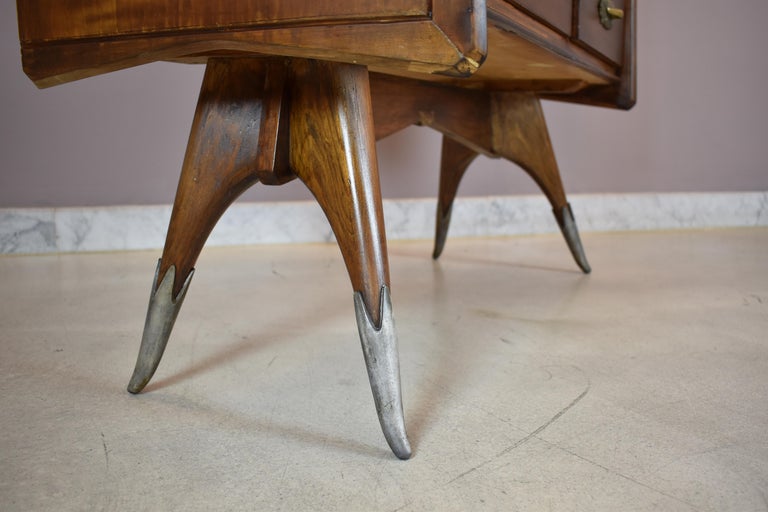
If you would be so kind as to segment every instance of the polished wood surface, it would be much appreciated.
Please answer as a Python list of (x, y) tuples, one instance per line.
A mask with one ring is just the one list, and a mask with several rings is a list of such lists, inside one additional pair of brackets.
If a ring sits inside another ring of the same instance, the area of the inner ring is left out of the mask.
[(173, 297), (179, 293), (213, 227), (230, 204), (246, 189), (257, 182), (260, 174), (272, 172), (274, 167), (276, 140), (270, 140), (268, 127), (279, 119), (279, 111), (271, 107), (274, 103), (267, 93), (274, 95), (275, 91), (267, 88), (266, 81), (270, 63), (259, 59), (211, 59), (207, 67), (194, 117), (158, 275), (160, 283), (170, 266), (176, 267)]
[(566, 204), (565, 194), (540, 101), (533, 94), (509, 93), (494, 93), (492, 99), (492, 112), (491, 116), (493, 153), (517, 164), (533, 178), (548, 198), (554, 210), (558, 210)]
[(363, 2), (352, 0), (283, 0), (279, 1), (247, 0), (230, 1), (212, 0), (19, 0), (18, 5), (22, 41), (26, 42), (92, 38), (104, 38), (179, 31), (234, 30), (255, 27), (307, 23), (352, 22), (368, 20), (400, 20), (410, 18), (426, 18), (429, 14), (430, 2), (426, 0), (370, 0)]
[[(497, 92), (481, 90), (470, 90), (412, 80), (399, 79), (381, 75), (373, 75), (371, 88), (373, 93), (374, 115), (377, 136), (382, 137), (412, 123), (430, 127), (477, 153), (492, 157), (503, 157), (519, 165), (534, 179), (548, 198), (555, 210), (565, 205), (565, 195), (540, 102), (534, 94), (522, 92)], [(451, 173), (463, 174), (465, 166), (461, 163), (468, 157), (461, 151), (444, 143), (443, 154), (458, 163), (443, 166)], [(440, 195), (441, 199), (448, 199), (448, 190), (455, 192), (460, 176), (456, 178), (441, 178), (441, 190), (446, 179), (446, 188)], [(444, 201), (444, 212), (452, 201)], [(401, 98), (401, 101), (393, 103), (394, 98)]]
[(368, 72), (363, 66), (326, 63), (315, 61), (298, 61), (291, 66), (295, 75), (291, 95), (290, 138), (290, 166), (312, 192), (324, 211), (332, 227), (348, 270), (354, 291), (361, 292), (369, 314), (376, 326), (380, 326), (380, 294), (382, 286), (389, 286), (389, 270), (376, 153)]
[[(233, 3), (186, 0), (181, 3), (168, 0), (95, 0), (17, 0), (24, 70), (40, 88), (159, 60), (202, 62), (211, 57), (239, 56), (245, 53), (315, 59), (364, 65), (375, 72), (444, 83), (460, 87), (499, 90), (524, 90), (558, 96), (560, 100), (587, 102), (591, 98), (600, 105), (627, 108), (628, 101), (613, 101), (634, 53), (634, 41), (626, 38), (625, 24), (618, 23), (608, 32), (596, 20), (597, 0), (584, 0), (577, 11), (561, 0), (549, 0), (540, 2), (495, 0), (371, 1), (334, 0), (267, 2), (250, 1)], [(622, 0), (628, 20), (634, 17), (635, 0)], [(566, 31), (568, 17), (573, 27)]]
[(434, 257), (438, 258), (444, 246), (450, 221), (452, 206), (464, 173), (477, 155), (482, 154), (492, 158), (504, 158), (518, 165), (537, 183), (548, 199), (559, 224), (564, 222), (562, 211), (568, 204), (539, 98), (531, 92), (503, 92), (457, 88), (446, 85), (373, 74), (371, 80), (376, 136), (382, 138), (411, 124), (427, 126), (444, 134), (443, 140), (437, 213)]
[(464, 77), (474, 72), (487, 53), (485, 31), (485, 8), (482, 0), (398, 0), (394, 2), (339, 0), (292, 0), (281, 2), (210, 2), (206, 0), (186, 0), (183, 5), (165, 0), (144, 0), (140, 5), (133, 2), (66, 0), (17, 0), (24, 70), (38, 86), (45, 87), (159, 60), (203, 61), (210, 56), (234, 56), (244, 53), (287, 56), (337, 61), (426, 74), (437, 73)]
[(490, 112), (490, 94), (486, 91), (457, 88), (415, 80), (405, 79), (378, 74), (371, 76), (371, 86), (374, 105), (374, 122), (377, 138), (382, 138), (412, 124), (427, 126), (460, 140), (466, 145), (477, 148), (478, 152), (488, 152), (491, 143)]
[(179, 293), (213, 227), (226, 209), (244, 190), (258, 182), (278, 185), (299, 177), (313, 193), (329, 220), (348, 270), (354, 292), (361, 292), (374, 322), (379, 323), (381, 287), (390, 285), (377, 164), (368, 71), (362, 66), (297, 59), (246, 58), (209, 59), (195, 115), (161, 262), (158, 283), (172, 266), (176, 268), (173, 295)]

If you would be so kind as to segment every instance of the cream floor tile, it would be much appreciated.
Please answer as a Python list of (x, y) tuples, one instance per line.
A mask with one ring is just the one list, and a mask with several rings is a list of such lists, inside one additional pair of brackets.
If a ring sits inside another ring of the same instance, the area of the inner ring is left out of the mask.
[(571, 510), (766, 510), (768, 500), (768, 229), (588, 234), (583, 238), (594, 273), (580, 274), (558, 235), (449, 240), (441, 261), (434, 263), (429, 242), (391, 242), (393, 302), (399, 336), (406, 420), (416, 455), (409, 462), (398, 461), (387, 449), (376, 418), (354, 323), (352, 295), (338, 249), (330, 244), (205, 249), (160, 369), (145, 393), (135, 397), (124, 391), (136, 357), (157, 252), (135, 252), (0, 258), (0, 510)]

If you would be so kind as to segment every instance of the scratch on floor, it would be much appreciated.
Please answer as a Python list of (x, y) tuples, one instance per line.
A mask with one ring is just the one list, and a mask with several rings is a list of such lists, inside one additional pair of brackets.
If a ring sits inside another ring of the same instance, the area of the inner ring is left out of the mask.
[(109, 469), (109, 454), (108, 456), (109, 451), (106, 443), (104, 434), (102, 431), (101, 434), (102, 443), (105, 459), (106, 470), (108, 471)]
[(622, 478), (642, 487), (662, 495), (685, 505), (695, 510), (700, 510), (697, 506), (673, 495), (656, 488), (652, 486), (639, 481), (629, 476), (612, 469), (599, 463), (560, 446), (554, 443), (547, 443), (552, 446), (569, 454), (579, 459), (595, 466), (615, 476)]
[(507, 454), (527, 442), (532, 438), (537, 436), (561, 418), (566, 413), (582, 400), (589, 392), (591, 388), (591, 381), (588, 380), (586, 388), (573, 400), (550, 419), (525, 437), (500, 452), (492, 458), (460, 474), (448, 482), (448, 485), (466, 476)]

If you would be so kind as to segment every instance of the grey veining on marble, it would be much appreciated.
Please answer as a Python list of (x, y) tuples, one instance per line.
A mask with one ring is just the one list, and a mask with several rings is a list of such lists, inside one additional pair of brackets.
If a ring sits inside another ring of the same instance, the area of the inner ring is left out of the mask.
[(0, 253), (6, 254), (11, 253), (42, 253), (57, 251), (56, 233), (53, 210), (41, 209), (25, 209), (23, 210), (0, 210)]
[[(171, 211), (171, 206), (119, 206), (110, 207), (43, 209), (0, 209), (0, 253), (10, 254), (147, 249), (162, 247)], [(759, 226), (768, 226), (768, 192), (741, 193), (617, 194), (569, 195), (580, 232), (599, 231), (671, 229)], [(209, 238), (208, 245), (217, 246), (281, 243), (328, 242), (334, 240), (333, 233), (319, 206), (311, 201), (294, 202), (236, 203), (223, 215)], [(458, 198), (455, 203), (449, 237), (498, 236), (557, 232), (558, 228), (546, 198), (537, 195)], [(431, 199), (383, 200), (388, 239), (428, 239), (434, 237), (435, 201)]]
[(57, 210), (55, 214), (58, 245), (58, 251), (65, 252), (148, 249), (162, 247), (171, 211), (170, 206), (130, 207), (119, 206), (117, 207), (89, 208), (68, 208)]

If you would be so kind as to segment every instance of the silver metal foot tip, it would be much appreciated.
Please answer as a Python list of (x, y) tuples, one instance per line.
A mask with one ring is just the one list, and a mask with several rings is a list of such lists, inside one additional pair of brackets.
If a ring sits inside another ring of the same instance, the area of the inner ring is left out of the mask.
[(435, 243), (432, 257), (435, 261), (439, 258), (443, 251), (447, 238), (451, 217), (452, 206), (451, 205), (443, 215), (440, 208), (438, 208), (436, 226)]
[(586, 256), (571, 209), (570, 204), (566, 204), (556, 216), (562, 232), (571, 253), (580, 269), (586, 274), (591, 273), (591, 267), (588, 262)]
[(397, 458), (401, 460), (409, 460), (412, 456), (412, 450), (408, 439), (404, 437), (396, 442), (390, 442), (388, 443), (392, 451)]
[(379, 421), (385, 438), (393, 453), (400, 459), (409, 459), (412, 453), (405, 426), (402, 401), (397, 342), (389, 288), (383, 285), (380, 292), (380, 314), (381, 324), (377, 329), (363, 299), (362, 293), (356, 292), (354, 296), (356, 319), (367, 370)]
[(158, 261), (150, 297), (140, 349), (134, 371), (127, 388), (129, 392), (135, 394), (140, 392), (148, 383), (156, 371), (165, 349), (171, 332), (195, 270), (190, 272), (177, 296), (173, 298), (173, 288), (176, 270), (174, 265), (169, 268), (159, 285), (157, 283), (161, 261)]

